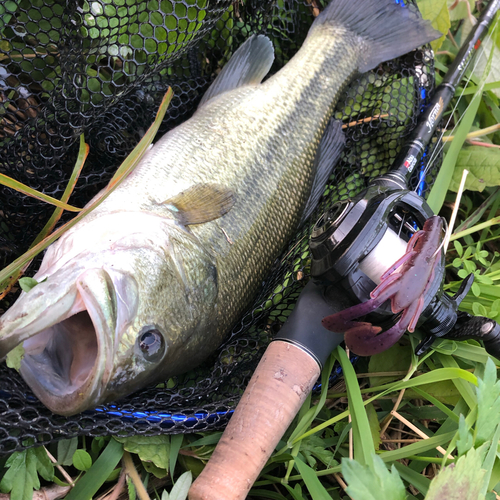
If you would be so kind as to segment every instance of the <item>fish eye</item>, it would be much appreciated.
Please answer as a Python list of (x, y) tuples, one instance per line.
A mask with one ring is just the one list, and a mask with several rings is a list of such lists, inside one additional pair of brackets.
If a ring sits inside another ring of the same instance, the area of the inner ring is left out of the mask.
[(151, 363), (161, 359), (165, 350), (165, 343), (164, 338), (160, 331), (153, 326), (147, 326), (140, 332), (137, 340), (138, 346), (144, 358)]

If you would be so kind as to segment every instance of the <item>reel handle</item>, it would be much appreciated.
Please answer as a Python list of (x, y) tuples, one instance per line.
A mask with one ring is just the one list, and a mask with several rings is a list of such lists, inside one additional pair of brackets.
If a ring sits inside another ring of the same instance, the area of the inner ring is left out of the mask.
[(189, 492), (189, 500), (235, 500), (244, 499), (281, 438), (289, 426), (320, 375), (320, 366), (312, 356), (297, 346), (285, 341), (277, 340), (269, 345), (253, 375), (211, 458), (200, 475), (194, 482)]

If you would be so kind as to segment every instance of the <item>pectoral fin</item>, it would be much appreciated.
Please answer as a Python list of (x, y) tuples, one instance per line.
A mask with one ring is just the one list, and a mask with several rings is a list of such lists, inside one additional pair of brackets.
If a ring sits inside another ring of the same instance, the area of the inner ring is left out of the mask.
[(168, 205), (170, 205), (178, 221), (183, 225), (200, 224), (214, 220), (223, 216), (231, 209), (235, 202), (235, 198), (232, 191), (222, 186), (215, 184), (197, 184), (178, 194), (165, 202)]

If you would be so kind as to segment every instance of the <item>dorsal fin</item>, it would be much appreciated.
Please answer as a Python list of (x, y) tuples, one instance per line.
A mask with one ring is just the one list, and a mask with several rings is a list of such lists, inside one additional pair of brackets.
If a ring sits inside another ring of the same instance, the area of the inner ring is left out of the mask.
[(244, 42), (232, 56), (228, 62), (223, 68), (203, 97), (198, 107), (203, 106), (207, 101), (228, 91), (246, 85), (255, 85), (259, 84), (269, 71), (274, 60), (274, 50), (270, 39), (263, 35), (254, 35)]
[(198, 224), (211, 221), (221, 217), (229, 211), (234, 204), (235, 200), (233, 192), (223, 186), (215, 184), (196, 184), (164, 202), (170, 206), (178, 221), (183, 225)]
[(342, 129), (342, 122), (331, 119), (328, 124), (320, 143), (314, 162), (315, 166), (314, 170), (315, 174), (311, 193), (301, 218), (301, 224), (312, 214), (325, 190), (325, 186), (331, 173), (341, 154), (345, 144), (345, 138)]

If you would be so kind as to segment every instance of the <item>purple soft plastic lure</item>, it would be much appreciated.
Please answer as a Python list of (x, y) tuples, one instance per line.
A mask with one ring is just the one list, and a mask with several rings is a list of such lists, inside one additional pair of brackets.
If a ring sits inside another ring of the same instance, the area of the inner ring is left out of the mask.
[[(325, 328), (331, 331), (345, 333), (345, 342), (348, 348), (357, 355), (366, 356), (372, 355), (386, 350), (399, 340), (406, 330), (413, 332), (424, 307), (424, 298), (429, 286), (433, 280), (435, 267), (439, 261), (439, 248), (443, 223), (439, 216), (433, 216), (426, 221), (422, 230), (415, 233), (409, 242), (405, 254), (381, 276), (381, 283), (370, 293), (371, 299), (366, 302), (354, 306), (324, 318), (322, 323)], [(396, 314), (403, 311), (400, 319), (393, 327), (379, 335), (382, 329), (369, 323), (352, 321), (377, 309), (390, 298), (392, 312)]]

